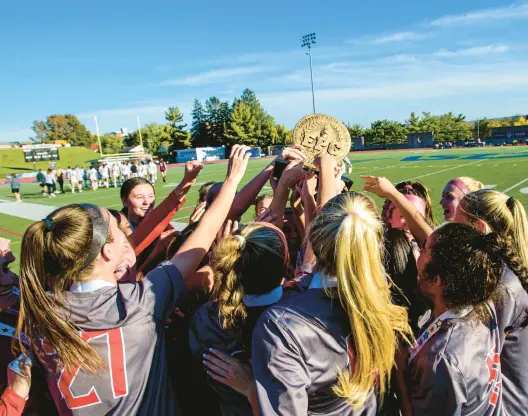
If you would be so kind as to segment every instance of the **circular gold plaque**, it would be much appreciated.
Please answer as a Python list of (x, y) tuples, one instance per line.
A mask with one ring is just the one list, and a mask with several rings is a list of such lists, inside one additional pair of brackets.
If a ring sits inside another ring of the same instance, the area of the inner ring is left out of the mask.
[(296, 125), (293, 132), (293, 143), (304, 147), (307, 158), (304, 165), (310, 168), (314, 168), (313, 162), (316, 157), (323, 153), (327, 152), (339, 162), (343, 160), (350, 151), (351, 143), (351, 138), (348, 130), (344, 124), (336, 119), (330, 116), (322, 114), (313, 114), (304, 117)]

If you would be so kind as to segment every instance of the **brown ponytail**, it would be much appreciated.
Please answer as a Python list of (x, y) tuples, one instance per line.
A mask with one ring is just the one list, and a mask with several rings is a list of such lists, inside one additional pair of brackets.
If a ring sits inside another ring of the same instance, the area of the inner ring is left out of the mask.
[(64, 303), (63, 292), (68, 290), (72, 283), (89, 274), (92, 268), (91, 264), (86, 267), (93, 237), (93, 225), (89, 212), (78, 205), (71, 205), (59, 209), (50, 214), (45, 221), (34, 222), (26, 231), (23, 237), (21, 249), (20, 278), (20, 311), (17, 326), (17, 338), (12, 347), (26, 353), (26, 348), (20, 340), (21, 331), (28, 335), (37, 354), (41, 352), (42, 345), (38, 342), (39, 338), (47, 341), (57, 354), (61, 367), (71, 369), (80, 366), (83, 370), (95, 375), (107, 366), (93, 348), (80, 337), (79, 330), (69, 319)]

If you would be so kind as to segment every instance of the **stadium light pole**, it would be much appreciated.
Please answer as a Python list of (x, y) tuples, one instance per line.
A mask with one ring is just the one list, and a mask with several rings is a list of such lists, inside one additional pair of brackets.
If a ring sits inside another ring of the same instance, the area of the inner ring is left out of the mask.
[(309, 56), (310, 68), (311, 83), (312, 95), (313, 113), (315, 114), (316, 113), (315, 106), (314, 89), (313, 78), (312, 59), (311, 50), (312, 45), (316, 43), (316, 36), (315, 32), (301, 37), (302, 44), (301, 47), (308, 47), (308, 51), (307, 55)]

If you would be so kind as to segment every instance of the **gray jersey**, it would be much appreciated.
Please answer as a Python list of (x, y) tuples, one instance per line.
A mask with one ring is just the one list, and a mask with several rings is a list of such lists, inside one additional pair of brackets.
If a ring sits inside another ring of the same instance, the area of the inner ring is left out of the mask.
[(304, 290), (288, 292), (277, 304), (271, 306), (261, 317), (253, 333), (252, 361), (261, 413), (265, 415), (333, 415), (337, 416), (376, 415), (377, 401), (375, 394), (371, 392), (362, 407), (355, 409), (342, 398), (336, 397), (331, 388), (337, 384), (337, 369), (345, 370), (350, 365), (347, 346), (351, 331), (348, 319), (337, 298), (330, 299), (322, 289), (308, 289), (312, 275), (307, 275), (302, 281)]
[[(192, 353), (196, 361), (201, 363), (203, 359), (201, 354), (208, 353), (209, 348), (214, 348), (236, 357), (243, 354), (244, 347), (242, 344), (239, 332), (234, 328), (223, 329), (222, 327), (216, 302), (209, 301), (200, 307), (191, 320), (189, 335), (189, 340)], [(219, 398), (219, 406), (222, 415), (239, 416), (245, 415), (249, 416), (253, 415), (252, 408), (245, 396), (242, 395), (227, 386), (208, 378), (208, 382)]]
[(513, 416), (528, 415), (528, 294), (522, 286), (518, 278), (512, 271), (507, 269), (504, 274), (499, 287), (499, 296), (492, 302), (496, 308), (502, 348), (500, 354), (503, 379), (503, 398), (505, 415)]
[(164, 320), (169, 316), (185, 290), (185, 284), (177, 268), (171, 262), (165, 262), (136, 284), (128, 283), (112, 287), (106, 287), (90, 292), (80, 293), (66, 292), (65, 296), (71, 320), (82, 329), (81, 336), (98, 352), (108, 365), (108, 371), (101, 373), (99, 379), (75, 368), (68, 371), (57, 369), (57, 356), (45, 340), (41, 340), (39, 357), (48, 371), (48, 385), (61, 415), (99, 415), (108, 414), (131, 415), (172, 415), (180, 413), (171, 386), (166, 364)]
[[(500, 340), (495, 311), (490, 307), (491, 319), (485, 323), (475, 318), (470, 320), (471, 314), (463, 318), (446, 319), (436, 333), (428, 339), (416, 356), (410, 361), (407, 370), (414, 415), (463, 415), (488, 416), (503, 415), (501, 366), (499, 352)], [(422, 328), (422, 332), (427, 331), (434, 320), (430, 319)]]

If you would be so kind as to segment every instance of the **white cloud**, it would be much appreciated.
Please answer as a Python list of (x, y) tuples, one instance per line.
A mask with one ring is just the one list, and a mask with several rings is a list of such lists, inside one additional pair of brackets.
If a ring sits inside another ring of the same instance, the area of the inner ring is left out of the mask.
[(382, 44), (392, 42), (398, 42), (412, 40), (419, 40), (424, 39), (424, 35), (414, 32), (398, 32), (392, 34), (380, 37), (374, 39), (373, 43), (378, 44)]
[(98, 119), (103, 118), (109, 118), (119, 116), (134, 116), (144, 114), (154, 114), (163, 113), (167, 108), (167, 106), (147, 106), (143, 107), (126, 108), (108, 109), (98, 110), (91, 112), (84, 112), (75, 115), (80, 119), (93, 119), (94, 115), (98, 117)]
[(398, 55), (393, 55), (386, 58), (384, 58), (384, 62), (388, 63), (401, 64), (412, 64), (420, 62), (420, 61), (416, 56), (405, 54), (396, 54)]
[(454, 50), (456, 51), (442, 50), (438, 51), (433, 54), (434, 56), (441, 57), (449, 58), (453, 57), (470, 56), (477, 56), (495, 54), (508, 52), (511, 48), (507, 45), (491, 45), (475, 47), (464, 49)]
[(429, 22), (431, 26), (446, 26), (458, 24), (479, 23), (486, 21), (494, 21), (504, 19), (511, 19), (528, 17), (528, 3), (521, 4), (513, 4), (509, 6), (501, 8), (487, 9), (455, 15), (447, 15)]
[(167, 86), (194, 86), (213, 83), (222, 80), (238, 77), (243, 75), (247, 75), (266, 72), (270, 70), (269, 67), (258, 65), (254, 65), (254, 66), (238, 67), (223, 69), (212, 70), (189, 76), (184, 78), (168, 80), (161, 83), (160, 85)]
[[(507, 73), (503, 73), (499, 71), (491, 71), (487, 73), (466, 73), (451, 75), (446, 75), (439, 77), (433, 76), (428, 79), (415, 81), (407, 80), (400, 82), (392, 82), (388, 80), (372, 87), (350, 88), (334, 88), (315, 90), (316, 102), (321, 101), (327, 102), (359, 100), (388, 100), (405, 101), (417, 99), (432, 99), (440, 97), (453, 96), (470, 93), (478, 93), (484, 89), (488, 92), (499, 92), (509, 90), (528, 89), (528, 79), (522, 71)], [(285, 103), (290, 107), (300, 101), (309, 100), (311, 92), (307, 91), (283, 92), (264, 94), (260, 94), (259, 98), (268, 106), (279, 106)]]

